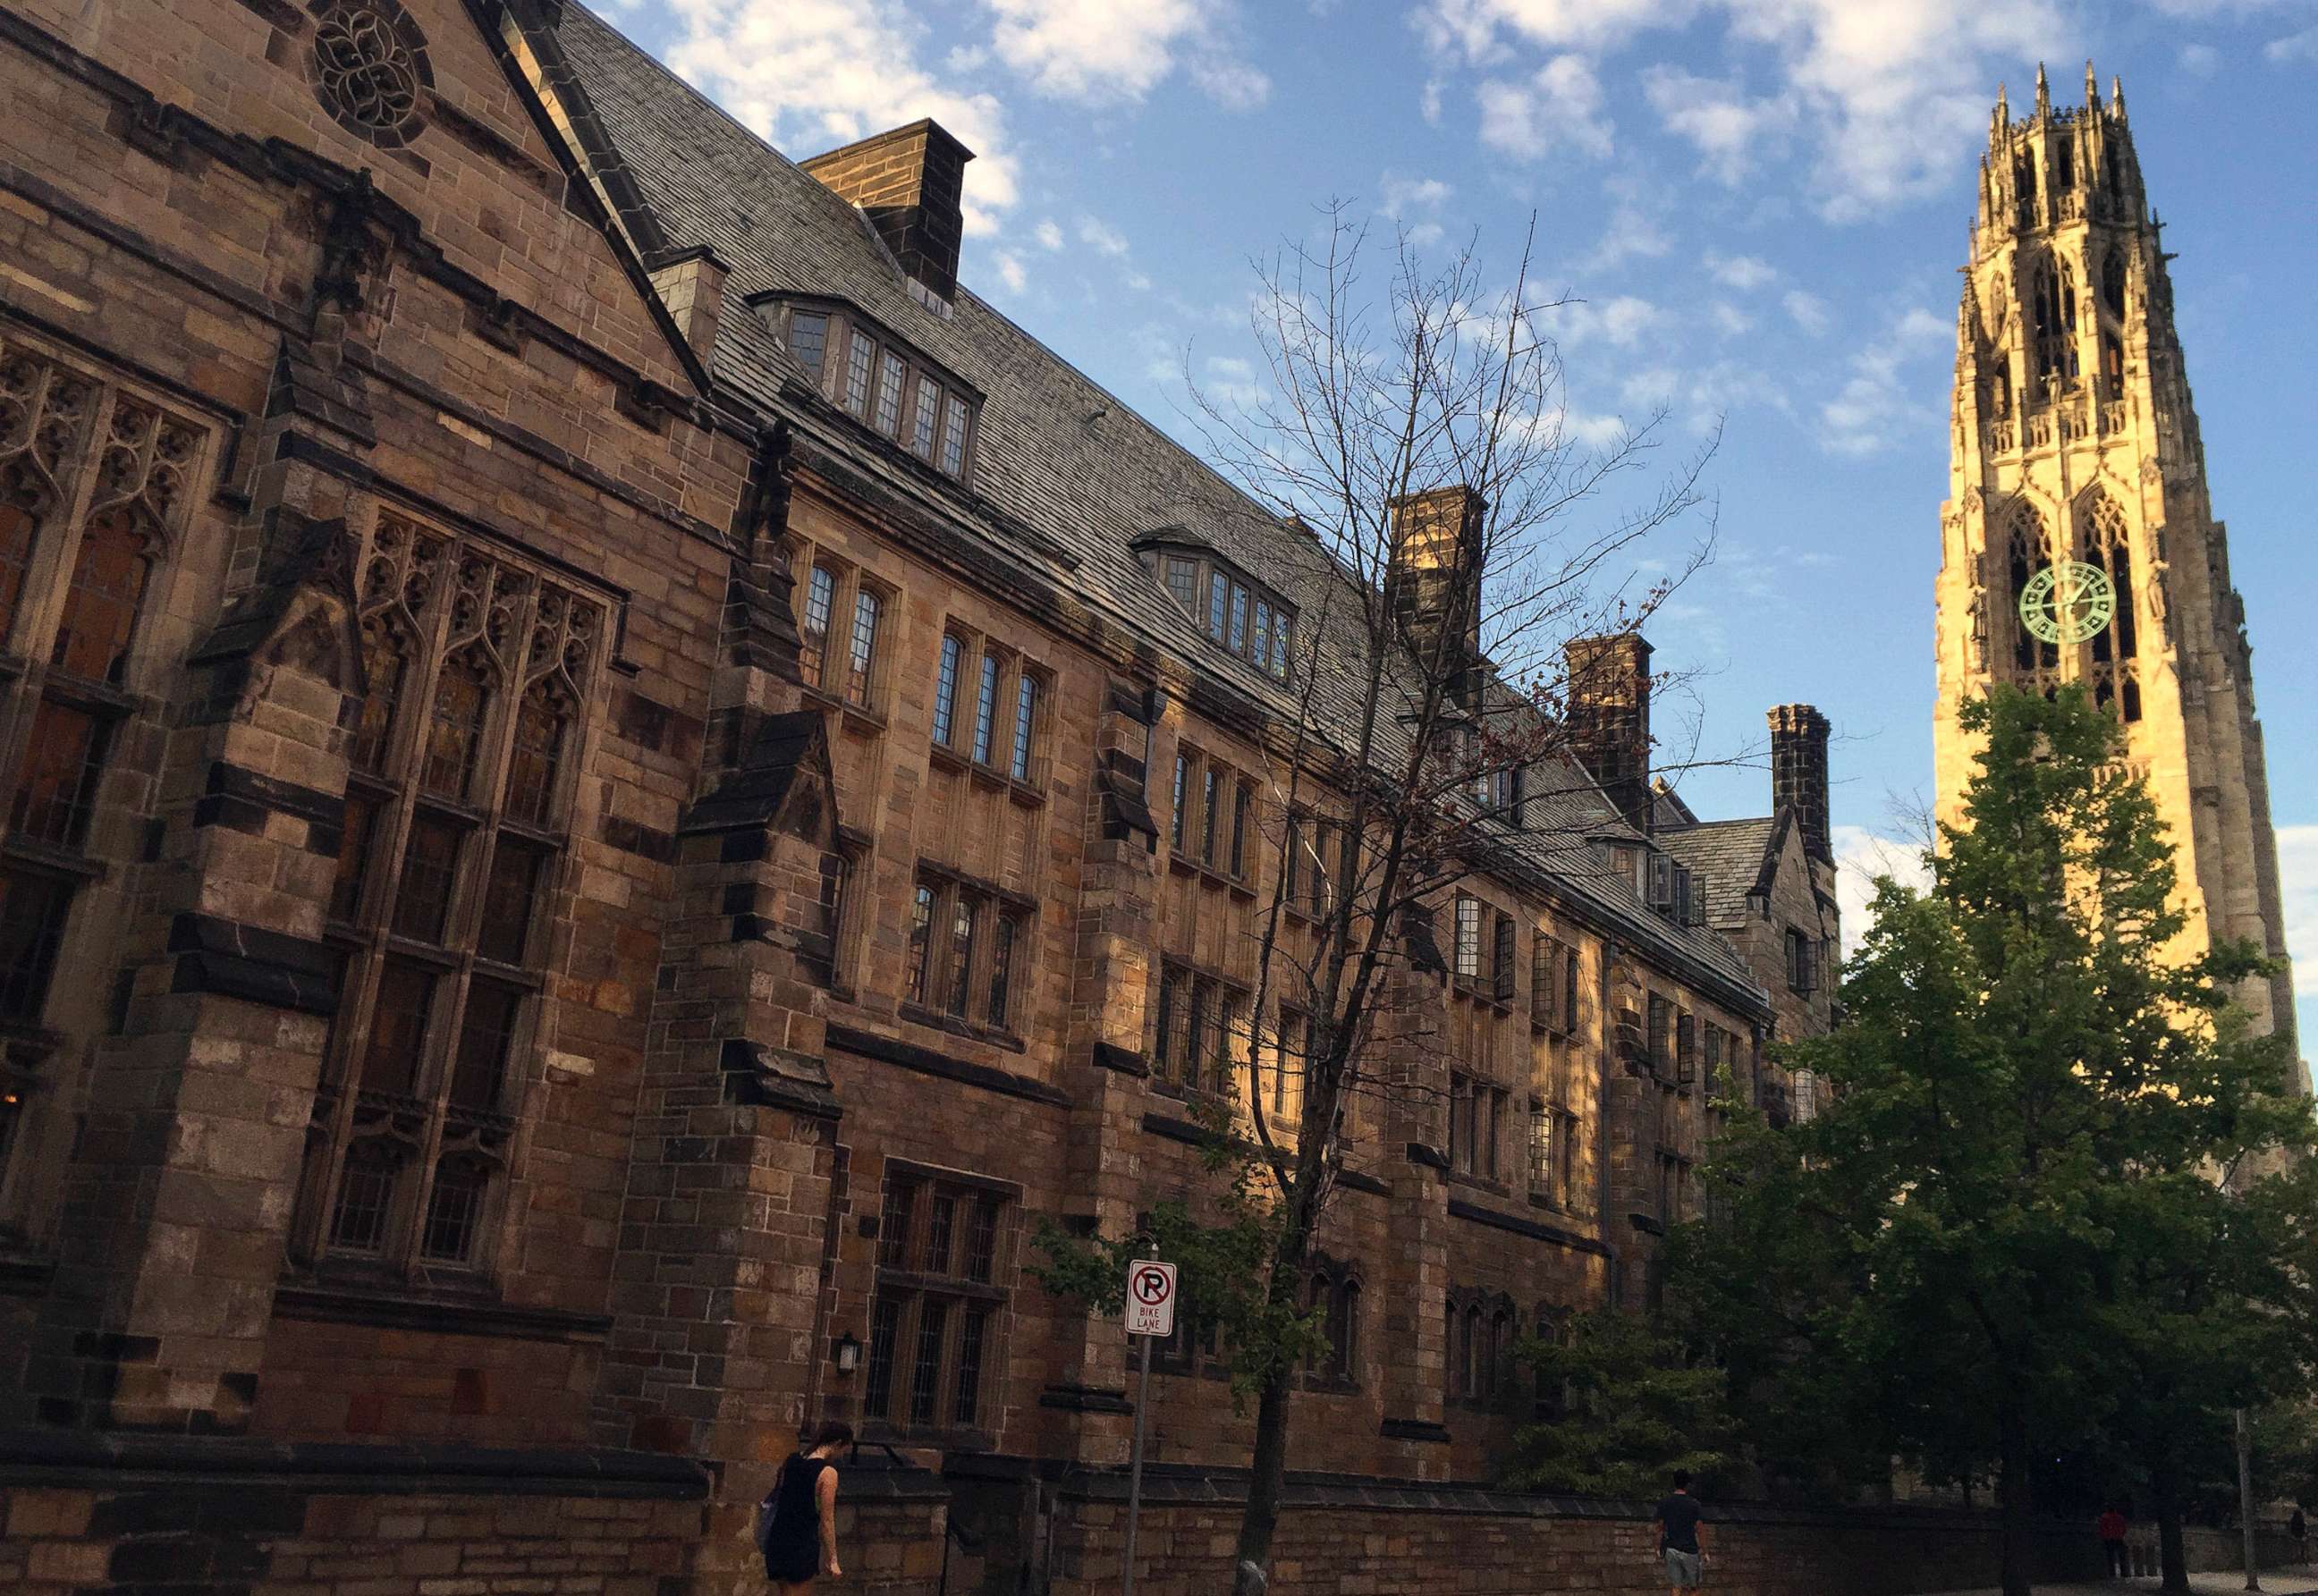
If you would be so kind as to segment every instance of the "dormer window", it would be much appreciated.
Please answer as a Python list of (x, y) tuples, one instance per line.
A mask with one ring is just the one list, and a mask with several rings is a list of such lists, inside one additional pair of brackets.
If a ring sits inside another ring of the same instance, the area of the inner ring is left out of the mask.
[(916, 460), (950, 478), (966, 480), (972, 459), (973, 433), (981, 396), (920, 353), (835, 301), (797, 305), (768, 299), (754, 303), (784, 339), (792, 354), (832, 403), (908, 451)]
[(1293, 609), (1275, 595), (1205, 549), (1151, 542), (1138, 550), (1146, 567), (1159, 578), (1174, 601), (1214, 644), (1243, 658), (1279, 681), (1289, 679), (1295, 620)]

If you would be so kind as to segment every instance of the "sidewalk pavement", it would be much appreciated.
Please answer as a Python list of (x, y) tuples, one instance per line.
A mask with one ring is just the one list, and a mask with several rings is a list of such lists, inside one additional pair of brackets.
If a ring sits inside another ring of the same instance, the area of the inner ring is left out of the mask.
[[(2036, 1583), (2036, 1596), (2123, 1596), (2125, 1592), (2138, 1596), (2159, 1590), (2159, 1580), (2149, 1578), (2062, 1584)], [(2265, 1596), (2318, 1596), (2318, 1575), (2303, 1569), (2293, 1572), (2265, 1571), (2259, 1577)], [(2244, 1589), (2243, 1575), (2236, 1570), (2190, 1574), (2189, 1588), (2194, 1596), (2240, 1596)], [(1993, 1587), (1980, 1591), (1951, 1592), (1945, 1596), (2001, 1596)]]

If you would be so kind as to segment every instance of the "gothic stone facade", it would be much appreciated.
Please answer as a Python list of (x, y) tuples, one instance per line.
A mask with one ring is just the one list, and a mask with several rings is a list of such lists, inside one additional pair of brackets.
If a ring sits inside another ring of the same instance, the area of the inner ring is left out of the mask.
[[(1943, 563), (1938, 579), (1936, 749), (1940, 817), (1953, 822), (1975, 749), (1956, 723), (1957, 705), (1996, 681), (2037, 689), (2080, 680), (2123, 721), (2128, 760), (2143, 776), (2179, 853), (2186, 945), (2244, 938), (2280, 963), (2277, 974), (2242, 994), (2259, 1028), (2293, 1033), (2294, 1017), (2262, 739), (2255, 708), (2242, 602), (2233, 585), (2225, 529), (2213, 516), (2201, 437), (2176, 327), (2167, 254), (2148, 201), (2119, 85), (2104, 104), (2089, 65), (2082, 106), (2055, 110), (2040, 67), (2032, 114), (2016, 121), (2001, 98), (1993, 112), (1960, 309), (1952, 422), (1952, 488), (1943, 511)], [(2114, 614), (2083, 642), (2040, 641), (2023, 623), (2019, 601), (2039, 575), (2063, 560), (2100, 567), (2115, 587)]]
[[(1270, 867), (1238, 829), (1265, 826), (1304, 603), (1329, 576), (1307, 548), (957, 283), (962, 146), (925, 122), (796, 167), (748, 136), (586, 12), (498, 0), (130, 0), (100, 8), (13, 0), (0, 22), (0, 1487), (9, 1492), (0, 1578), (31, 1591), (177, 1583), (431, 1593), (753, 1589), (741, 1527), (801, 1424), (834, 1413), (893, 1446), (848, 1469), (848, 1560), (867, 1589), (930, 1589), (957, 1521), (990, 1589), (1061, 1579), (1104, 1545), (1129, 1420), (1123, 1340), (1030, 1284), (1024, 1263), (1042, 1216), (1122, 1230), (1157, 1198), (1200, 1186), (1194, 1108), (1245, 1002), (1250, 920)], [(1650, 818), (1573, 771), (1556, 813), (1593, 838), (1586, 871), (1498, 870), (1441, 909), (1449, 953), (1397, 995), (1451, 1045), (1406, 1059), (1435, 1089), (1370, 1114), (1313, 1281), (1333, 1341), (1298, 1399), (1297, 1468), (1434, 1484), (1478, 1479), (1533, 1399), (1506, 1366), (1512, 1337), (1607, 1298), (1639, 1304), (1705, 1136), (1710, 1071), (1757, 1089), (1766, 1042), (1826, 1020), (1700, 910), (1758, 896), (1652, 839)], [(1791, 716), (1781, 758), (1782, 841), (1753, 860), (1780, 923), (1827, 942), (1824, 729)], [(1244, 1458), (1246, 1437), (1197, 1337), (1166, 1349), (1150, 1406), (1153, 1456), (1190, 1472)], [(1646, 653), (1588, 751), (1607, 786), (1648, 783)]]

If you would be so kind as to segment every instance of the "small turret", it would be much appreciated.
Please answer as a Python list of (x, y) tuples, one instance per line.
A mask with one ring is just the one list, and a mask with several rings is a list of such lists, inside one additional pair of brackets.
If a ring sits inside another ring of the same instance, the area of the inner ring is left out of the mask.
[(2124, 122), (2126, 119), (2125, 104), (2120, 76), (2113, 75), (2110, 94), (2110, 112), (2117, 121)]
[(2085, 73), (2085, 104), (2088, 112), (2098, 115), (2101, 108), (2094, 65), (2091, 59), (2087, 58)]
[(2051, 110), (2049, 88), (2044, 67), (2041, 61), (2038, 65), (2035, 84), (2035, 115), (2040, 121), (2049, 118)]

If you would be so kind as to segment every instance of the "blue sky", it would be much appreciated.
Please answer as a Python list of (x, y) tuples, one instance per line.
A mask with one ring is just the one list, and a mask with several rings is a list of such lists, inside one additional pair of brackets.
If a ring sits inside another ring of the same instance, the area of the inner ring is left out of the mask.
[[(1990, 100), (2004, 80), (2019, 112), (2043, 58), (2061, 103), (2080, 99), (2084, 59), (2121, 76), (2152, 200), (2168, 224), (2180, 329), (2202, 418), (2215, 499), (2249, 610), (2307, 1036), (2318, 1036), (2318, 542), (2311, 536), (2318, 453), (2318, 296), (2310, 289), (2318, 222), (2318, 0), (1417, 0), (1235, 4), (1231, 0), (627, 0), (614, 20), (793, 157), (931, 114), (975, 148), (963, 278), (1074, 363), (1181, 436), (1183, 364), (1210, 385), (1248, 381), (1251, 259), (1313, 228), (1316, 205), (1340, 198), (1427, 238), (1454, 242), (1478, 228), (1485, 253), (1506, 260), (1535, 211), (1544, 277), (1584, 300), (1562, 318), (1572, 413), (1581, 425), (1668, 408), (1677, 440), (1721, 422), (1719, 556), (1652, 625), (1659, 662), (1691, 677), (1712, 759), (1759, 744), (1766, 705), (1811, 700), (1837, 726), (1835, 818), (1851, 848), (1903, 829), (1892, 803), (1929, 795), (1932, 602), (1957, 281)], [(1684, 788), (1703, 814), (1759, 812), (1768, 801), (1760, 767), (1701, 769)]]

